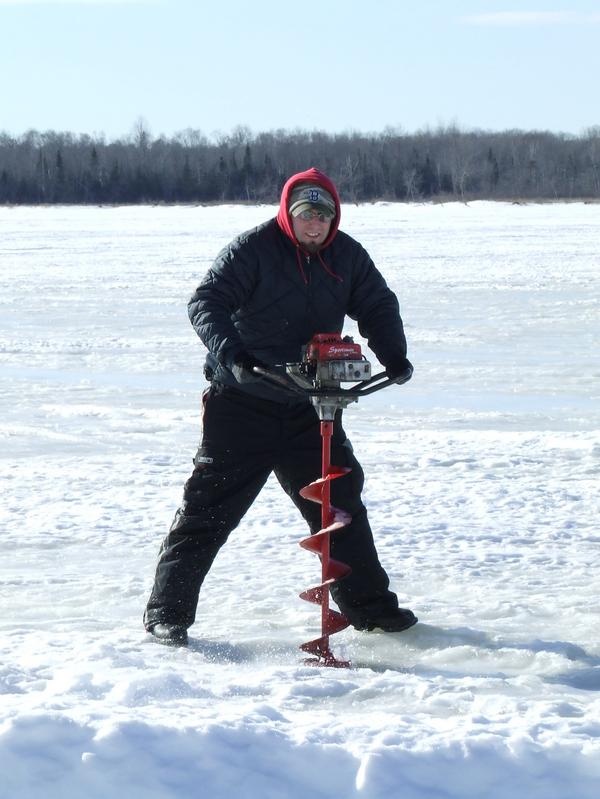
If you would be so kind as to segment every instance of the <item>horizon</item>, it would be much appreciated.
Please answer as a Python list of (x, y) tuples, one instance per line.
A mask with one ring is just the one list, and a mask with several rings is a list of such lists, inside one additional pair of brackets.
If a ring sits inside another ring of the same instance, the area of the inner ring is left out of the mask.
[(446, 125), (424, 126), (418, 129), (408, 130), (401, 127), (387, 126), (379, 130), (363, 131), (352, 129), (336, 130), (289, 128), (254, 129), (242, 124), (235, 124), (228, 130), (208, 132), (188, 126), (167, 135), (154, 133), (145, 119), (138, 119), (130, 126), (129, 130), (110, 138), (103, 132), (78, 131), (49, 128), (31, 128), (18, 132), (11, 132), (0, 128), (0, 137), (5, 136), (14, 140), (23, 140), (29, 135), (35, 134), (40, 135), (72, 136), (76, 139), (89, 138), (95, 143), (114, 144), (132, 139), (139, 134), (141, 124), (150, 142), (171, 141), (186, 135), (195, 135), (204, 138), (203, 144), (218, 145), (220, 140), (240, 136), (242, 143), (253, 141), (261, 136), (270, 135), (285, 137), (294, 135), (311, 136), (317, 135), (332, 139), (340, 137), (377, 138), (385, 136), (403, 137), (440, 136), (455, 132), (461, 135), (501, 136), (506, 135), (545, 135), (574, 140), (600, 136), (600, 124), (589, 126), (575, 133), (564, 130), (556, 130), (537, 128), (511, 128), (499, 129), (469, 128), (456, 123)]

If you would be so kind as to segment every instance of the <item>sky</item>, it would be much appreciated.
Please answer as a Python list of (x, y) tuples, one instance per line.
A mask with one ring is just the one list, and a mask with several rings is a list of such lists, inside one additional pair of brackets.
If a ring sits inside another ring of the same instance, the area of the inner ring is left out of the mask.
[(600, 72), (600, 1), (585, 0), (372, 0), (322, 0), (312, 3), (277, 0), (101, 0), (0, 0), (0, 131), (19, 136), (29, 129), (67, 131), (115, 139), (130, 135), (141, 122), (153, 137), (194, 129), (211, 138), (243, 126), (254, 133), (277, 130), (381, 132), (389, 128), (406, 132), (456, 125), (464, 129), (503, 130), (518, 128), (578, 134), (600, 123), (596, 82)]

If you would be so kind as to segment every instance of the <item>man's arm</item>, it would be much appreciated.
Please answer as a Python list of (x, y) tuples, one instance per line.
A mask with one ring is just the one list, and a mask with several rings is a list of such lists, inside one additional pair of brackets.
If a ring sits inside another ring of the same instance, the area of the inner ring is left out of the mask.
[(353, 319), (357, 321), (360, 334), (367, 339), (370, 348), (389, 373), (394, 372), (394, 376), (398, 376), (406, 367), (407, 344), (397, 297), (390, 288), (366, 251), (359, 245), (359, 249), (352, 277), (353, 281), (351, 297), (347, 313)]
[(214, 263), (192, 296), (188, 304), (188, 312), (190, 320), (196, 332), (209, 351), (220, 362), (231, 367), (238, 354), (245, 349), (233, 320), (234, 315), (254, 289), (256, 277), (256, 259), (248, 245), (235, 241), (220, 252)]

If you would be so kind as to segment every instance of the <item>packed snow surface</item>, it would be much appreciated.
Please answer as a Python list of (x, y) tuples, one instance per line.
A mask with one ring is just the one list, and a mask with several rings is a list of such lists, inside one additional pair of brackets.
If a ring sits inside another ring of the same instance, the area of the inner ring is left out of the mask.
[(415, 375), (411, 383), (365, 398), (345, 412), (346, 427), (367, 475), (365, 497), (382, 560), (402, 603), (416, 611), (421, 623), (401, 635), (364, 634), (349, 629), (331, 638), (335, 654), (353, 661), (350, 670), (305, 666), (298, 645), (319, 633), (318, 609), (298, 599), (298, 593), (319, 580), (318, 559), (298, 547), (305, 525), (276, 482), (270, 482), (217, 559), (202, 592), (189, 650), (161, 648), (144, 632), (141, 621), (159, 546), (179, 501), (197, 441), (204, 349), (187, 320), (186, 301), (217, 253), (234, 235), (274, 215), (275, 207), (0, 208), (0, 241), (0, 506), (3, 555), (0, 561), (0, 798), (5, 799), (188, 799), (192, 797), (285, 799), (592, 799), (600, 787), (600, 507), (599, 206), (584, 203), (525, 205), (481, 204), (344, 206), (342, 228), (363, 242), (400, 299)]

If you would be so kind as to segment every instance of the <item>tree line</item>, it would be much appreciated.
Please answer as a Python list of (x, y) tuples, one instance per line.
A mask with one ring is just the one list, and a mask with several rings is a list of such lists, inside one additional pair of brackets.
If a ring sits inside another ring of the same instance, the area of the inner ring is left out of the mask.
[(190, 129), (169, 137), (152, 137), (144, 123), (138, 123), (129, 137), (107, 142), (104, 137), (49, 131), (30, 131), (16, 137), (0, 132), (0, 204), (34, 204), (57, 203), (88, 204), (278, 202), (281, 187), (289, 175), (315, 165), (333, 178), (344, 202), (500, 199), (507, 200), (600, 199), (600, 125), (577, 136), (543, 131), (466, 131), (454, 126), (411, 133), (389, 128), (380, 133), (333, 133), (283, 130), (255, 133), (242, 126), (211, 140), (200, 131)]

